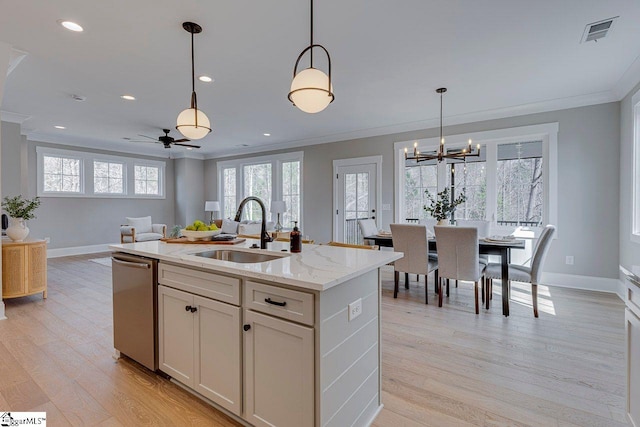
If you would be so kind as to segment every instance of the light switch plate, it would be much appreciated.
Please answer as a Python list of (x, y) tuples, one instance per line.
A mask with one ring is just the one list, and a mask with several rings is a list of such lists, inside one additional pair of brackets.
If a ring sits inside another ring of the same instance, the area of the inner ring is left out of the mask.
[(348, 305), (348, 321), (351, 321), (358, 317), (362, 312), (362, 299), (360, 298), (353, 302)]

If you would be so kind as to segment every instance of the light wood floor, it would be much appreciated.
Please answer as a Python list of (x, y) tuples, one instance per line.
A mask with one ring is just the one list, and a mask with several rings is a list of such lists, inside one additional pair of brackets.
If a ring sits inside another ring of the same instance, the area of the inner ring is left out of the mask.
[[(385, 271), (383, 285), (383, 360), (382, 367), (384, 408), (373, 425), (378, 427), (397, 426), (624, 426), (624, 304), (614, 295), (544, 287), (540, 291), (540, 319), (533, 318), (527, 287), (512, 292), (511, 317), (502, 317), (499, 295), (495, 296), (491, 310), (474, 315), (471, 284), (451, 288), (451, 295), (442, 308), (437, 308), (430, 277), (430, 305), (424, 305), (424, 284), (413, 281), (409, 290), (401, 289), (397, 300), (392, 297), (392, 271)], [(50, 426), (81, 425), (123, 426), (142, 425), (168, 425), (237, 426), (233, 421), (170, 382), (151, 373), (130, 360), (113, 361), (110, 268), (87, 260), (108, 254), (49, 259), (49, 299), (33, 296), (5, 301), (8, 320), (0, 321), (0, 410), (27, 411), (46, 411)]]

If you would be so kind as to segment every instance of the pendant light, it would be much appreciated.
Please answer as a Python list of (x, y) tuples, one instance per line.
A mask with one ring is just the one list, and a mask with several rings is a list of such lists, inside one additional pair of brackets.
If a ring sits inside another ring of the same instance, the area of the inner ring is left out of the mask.
[[(313, 0), (310, 0), (310, 45), (302, 51), (298, 57), (295, 64), (293, 74), (293, 78), (288, 98), (293, 104), (301, 110), (308, 113), (316, 113), (325, 109), (334, 99), (333, 89), (331, 81), (331, 61), (330, 56), (326, 48), (321, 45), (313, 43)], [(313, 48), (319, 48), (325, 52), (328, 60), (328, 75), (313, 66)], [(301, 59), (308, 50), (310, 57), (310, 67), (298, 72), (298, 66)]]
[(413, 155), (409, 155), (406, 147), (405, 150), (405, 160), (416, 160), (418, 163), (422, 161), (435, 160), (439, 162), (445, 159), (453, 159), (466, 161), (466, 157), (480, 157), (480, 143), (475, 148), (475, 153), (472, 144), (472, 140), (468, 139), (468, 146), (460, 150), (452, 151), (447, 152), (444, 147), (445, 141), (443, 134), (443, 95), (447, 90), (447, 88), (439, 88), (435, 91), (440, 95), (440, 143), (437, 151), (428, 153), (420, 153), (417, 148), (417, 142), (414, 144)]
[(197, 104), (197, 98), (195, 90), (194, 50), (194, 35), (199, 33), (203, 30), (198, 24), (191, 22), (184, 22), (182, 25), (185, 30), (191, 34), (192, 90), (190, 108), (183, 110), (178, 116), (176, 129), (183, 135), (191, 140), (195, 140), (203, 138), (211, 131), (210, 122), (205, 113), (198, 109)]

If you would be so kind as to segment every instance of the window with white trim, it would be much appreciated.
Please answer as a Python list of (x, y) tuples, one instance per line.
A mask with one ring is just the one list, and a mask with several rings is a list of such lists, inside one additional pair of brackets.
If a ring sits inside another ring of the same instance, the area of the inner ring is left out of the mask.
[(124, 164), (120, 162), (99, 161), (95, 160), (93, 163), (94, 187), (94, 193), (109, 194), (124, 194), (125, 187), (124, 186), (125, 181), (124, 172)]
[[(286, 202), (287, 210), (281, 218), (281, 223), (286, 229), (293, 226), (292, 221), (300, 221), (302, 214), (302, 205), (301, 201), (302, 189), (302, 170), (303, 152), (293, 152), (275, 155), (225, 161), (221, 161), (217, 163), (220, 200), (223, 204), (222, 208), (225, 218), (234, 218), (239, 203), (248, 196), (254, 196), (261, 199), (269, 212), (271, 201), (282, 200)], [(245, 206), (242, 219), (255, 220), (261, 220), (261, 212), (259, 206), (255, 203), (250, 203)], [(271, 215), (271, 220), (276, 221), (275, 217)], [(270, 218), (268, 211), (266, 218)]]
[(71, 156), (55, 155), (44, 155), (42, 161), (43, 187), (43, 191), (47, 193), (82, 193), (83, 189), (81, 185), (82, 181), (82, 160)]
[[(398, 142), (394, 144), (396, 166), (396, 221), (426, 218), (424, 193), (427, 189), (431, 194), (449, 187), (455, 197), (464, 192), (468, 200), (456, 208), (454, 219), (492, 220), (496, 232), (509, 232), (517, 228), (538, 228), (548, 223), (557, 224), (557, 123), (545, 124), (449, 136), (446, 143), (449, 150), (464, 146), (468, 138), (481, 145), (481, 157), (468, 157), (466, 162), (447, 160), (438, 164), (434, 161), (418, 163), (404, 159), (404, 147), (412, 149), (415, 141)], [(418, 149), (422, 152), (433, 151), (439, 145), (439, 137), (418, 141)]]
[(158, 161), (80, 151), (76, 151), (38, 146), (36, 150), (37, 158), (37, 195), (41, 197), (83, 197), (116, 198), (164, 198), (165, 178), (164, 173), (166, 165), (164, 161)]
[(134, 168), (135, 194), (140, 195), (160, 195), (161, 184), (160, 181), (161, 176), (159, 167), (155, 166), (141, 165), (136, 164)]

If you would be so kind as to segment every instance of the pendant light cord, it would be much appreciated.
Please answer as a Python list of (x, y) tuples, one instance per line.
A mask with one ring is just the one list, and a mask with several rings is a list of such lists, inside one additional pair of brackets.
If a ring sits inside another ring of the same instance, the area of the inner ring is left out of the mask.
[(442, 154), (444, 154), (445, 150), (444, 151), (443, 134), (443, 96), (441, 91), (440, 94), (440, 149)]
[[(310, 46), (313, 46), (313, 4), (313, 0), (310, 0), (311, 9), (310, 10)], [(312, 47), (310, 51), (310, 67), (313, 68), (313, 47)]]

